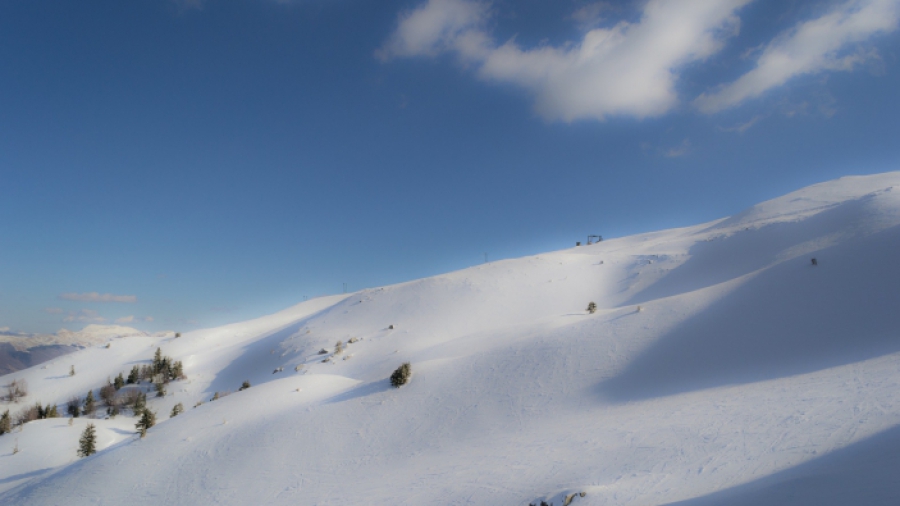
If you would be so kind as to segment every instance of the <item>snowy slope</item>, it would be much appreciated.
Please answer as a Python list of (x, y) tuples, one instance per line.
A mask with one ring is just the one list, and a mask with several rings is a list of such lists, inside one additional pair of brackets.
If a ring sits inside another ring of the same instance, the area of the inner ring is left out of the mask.
[[(79, 461), (74, 450), (84, 419), (69, 427), (64, 420), (37, 421), (0, 438), (0, 504), (398, 504), (523, 505), (545, 499), (559, 505), (573, 492), (575, 505), (846, 504), (858, 497), (866, 504), (900, 504), (900, 461), (892, 450), (900, 447), (900, 267), (893, 257), (900, 248), (900, 172), (825, 182), (756, 206), (736, 216), (692, 227), (639, 235), (526, 258), (501, 261), (413, 282), (309, 301), (264, 318), (175, 337), (137, 336), (94, 347), (0, 378), (2, 384), (25, 378), (32, 393), (22, 402), (63, 403), (135, 364), (148, 363), (156, 348), (184, 363), (188, 379), (171, 384), (168, 397), (150, 400), (161, 421), (143, 440), (133, 436), (133, 417), (99, 420), (101, 453)], [(405, 360), (413, 363), (413, 381), (398, 390), (390, 387), (386, 377)], [(247, 379), (254, 387), (191, 409), (217, 392), (235, 391)], [(182, 416), (165, 420), (177, 401), (189, 408)], [(331, 355), (336, 341), (355, 339), (341, 355)], [(591, 300), (600, 308), (593, 315), (584, 310)]]

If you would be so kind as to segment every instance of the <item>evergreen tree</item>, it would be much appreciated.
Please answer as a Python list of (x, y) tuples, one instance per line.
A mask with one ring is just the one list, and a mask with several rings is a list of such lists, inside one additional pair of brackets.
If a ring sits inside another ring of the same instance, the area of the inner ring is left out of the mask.
[(164, 397), (166, 394), (165, 385), (163, 382), (159, 382), (154, 384), (156, 391), (157, 392), (156, 397)]
[(78, 457), (86, 457), (96, 453), (96, 433), (94, 424), (88, 424), (81, 436), (79, 442)]
[(124, 387), (125, 383), (125, 380), (121, 371), (115, 379), (113, 385), (116, 391), (117, 391)]
[(74, 376), (75, 374), (75, 369), (73, 364), (71, 367), (70, 365), (70, 370), (69, 374), (70, 376)]
[(246, 389), (249, 389), (251, 386), (250, 382), (247, 380), (245, 380), (242, 384), (239, 390), (240, 391), (242, 391)]
[(155, 425), (156, 421), (155, 413), (146, 408), (145, 408), (142, 413), (140, 420), (136, 424), (136, 428), (140, 434), (141, 438), (145, 437), (148, 429)]
[(594, 314), (597, 310), (597, 305), (593, 301), (588, 304), (587, 311), (592, 314)]
[(394, 371), (390, 377), (390, 382), (393, 387), (398, 388), (408, 382), (411, 375), (411, 364), (407, 361)]
[(96, 405), (92, 390), (89, 391), (84, 401), (83, 408), (83, 414), (87, 416), (91, 416), (95, 413), (96, 409)]
[(12, 424), (10, 414), (8, 408), (0, 417), (0, 435), (2, 435), (11, 432)]
[(81, 402), (79, 398), (73, 396), (66, 404), (67, 409), (67, 413), (70, 417), (74, 418), (80, 416), (80, 410)]
[(161, 348), (157, 348), (156, 352), (155, 352), (152, 364), (153, 372), (155, 374), (162, 372), (163, 366), (163, 356), (162, 358)]
[(143, 411), (146, 407), (146, 396), (143, 392), (139, 392), (137, 396), (133, 405), (133, 411), (136, 416), (140, 416)]
[(174, 417), (179, 415), (180, 414), (184, 411), (184, 408), (182, 403), (177, 403), (172, 409), (170, 416), (170, 418), (174, 418)]
[(59, 417), (58, 411), (56, 405), (48, 405), (45, 409), (45, 414), (44, 418), (55, 418)]
[(134, 365), (127, 378), (126, 384), (135, 384), (139, 383), (140, 377), (140, 368), (136, 365)]

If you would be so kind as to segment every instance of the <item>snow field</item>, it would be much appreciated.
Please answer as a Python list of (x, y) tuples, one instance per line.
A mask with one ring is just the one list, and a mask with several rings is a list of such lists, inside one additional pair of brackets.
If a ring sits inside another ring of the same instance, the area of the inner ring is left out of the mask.
[[(166, 398), (149, 399), (161, 422), (142, 440), (132, 436), (134, 417), (97, 421), (103, 450), (86, 460), (73, 458), (79, 431), (60, 419), (28, 423), (20, 434), (20, 454), (5, 449), (17, 434), (0, 436), (0, 503), (45, 505), (75, 502), (98, 504), (436, 504), (523, 505), (545, 499), (558, 506), (566, 495), (584, 491), (574, 505), (755, 504), (845, 504), (848, 497), (866, 497), (870, 504), (897, 504), (900, 490), (890, 478), (900, 471), (900, 460), (884, 455), (884, 448), (900, 447), (900, 314), (897, 309), (900, 266), (892, 259), (900, 244), (900, 172), (826, 182), (759, 205), (739, 215), (698, 226), (639, 235), (526, 258), (496, 262), (422, 280), (305, 302), (267, 317), (174, 338), (131, 337), (69, 355), (1, 379), (25, 378), (33, 393), (23, 402), (63, 402), (150, 358), (157, 347), (184, 364), (188, 380), (171, 383)], [(413, 364), (412, 382), (398, 390), (390, 387), (386, 377), (405, 360)], [(856, 471), (867, 456), (876, 457), (889, 469)], [(245, 379), (254, 386), (192, 409), (218, 392), (236, 391)], [(174, 403), (183, 402), (187, 412), (170, 421), (165, 418)], [(815, 493), (829, 483), (841, 483), (841, 494)], [(353, 339), (342, 354), (333, 355), (334, 343)], [(584, 311), (591, 300), (599, 306), (596, 315)], [(832, 478), (839, 471), (857, 481)]]

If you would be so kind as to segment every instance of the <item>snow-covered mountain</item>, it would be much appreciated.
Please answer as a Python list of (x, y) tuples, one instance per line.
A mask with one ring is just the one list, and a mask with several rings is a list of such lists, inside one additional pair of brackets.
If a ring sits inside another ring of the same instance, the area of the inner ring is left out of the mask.
[[(150, 334), (133, 328), (119, 325), (107, 325), (89, 324), (79, 331), (71, 331), (64, 328), (53, 334), (29, 334), (13, 332), (8, 330), (0, 331), (0, 374), (8, 374), (31, 366), (38, 365), (53, 358), (73, 352), (83, 347), (106, 343), (110, 339), (140, 335), (145, 337)], [(153, 333), (154, 336), (162, 337), (174, 333), (170, 332)]]
[[(149, 362), (157, 349), (183, 364), (187, 379), (170, 383), (167, 396), (148, 400), (160, 419), (143, 440), (134, 434), (135, 418), (125, 414), (112, 419), (34, 420), (0, 438), (0, 504), (33, 505), (67, 504), (516, 505), (547, 503), (582, 505), (894, 505), (900, 503), (900, 270), (900, 172), (821, 183), (755, 206), (736, 216), (696, 226), (639, 235), (519, 259), (500, 261), (418, 281), (307, 301), (267, 317), (176, 337), (135, 336), (88, 348), (1, 378), (2, 384), (25, 379), (30, 394), (11, 410), (35, 403), (58, 404), (96, 390), (119, 373)], [(81, 460), (76, 456), (79, 436), (88, 422), (97, 424), (99, 453)], [(387, 378), (403, 362), (412, 363), (411, 382), (393, 389)], [(176, 403), (186, 406), (183, 415), (167, 418)], [(337, 340), (347, 349), (335, 355)]]

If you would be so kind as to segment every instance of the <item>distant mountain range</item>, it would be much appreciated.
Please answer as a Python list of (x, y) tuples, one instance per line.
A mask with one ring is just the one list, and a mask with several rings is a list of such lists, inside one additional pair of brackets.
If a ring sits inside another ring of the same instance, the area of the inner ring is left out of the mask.
[[(0, 333), (0, 376), (33, 366), (65, 354), (70, 353), (89, 346), (104, 344), (110, 340), (116, 338), (135, 336), (150, 336), (151, 334), (129, 327), (117, 325), (98, 325), (92, 324), (79, 331), (71, 331), (67, 329), (60, 329), (56, 334), (34, 334), (6, 331)], [(162, 337), (172, 332), (162, 332), (153, 335)]]

